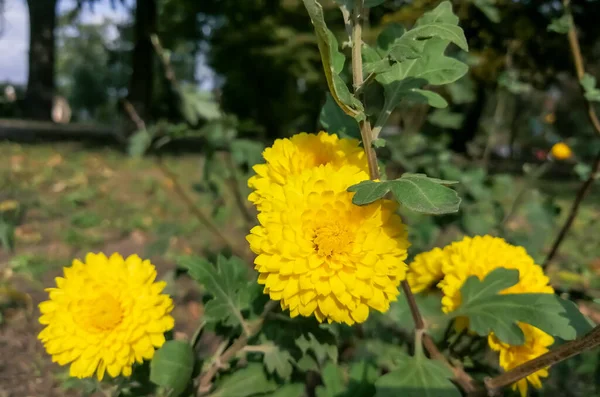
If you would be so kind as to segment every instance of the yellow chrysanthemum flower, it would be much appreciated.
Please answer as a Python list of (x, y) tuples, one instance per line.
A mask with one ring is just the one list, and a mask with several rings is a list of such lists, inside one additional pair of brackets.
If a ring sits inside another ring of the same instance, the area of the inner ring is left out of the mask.
[(289, 309), (291, 317), (315, 315), (318, 321), (341, 322), (349, 324), (366, 321), (370, 307), (385, 313), (391, 301), (397, 300), (399, 282), (405, 278), (408, 242), (406, 229), (396, 212), (397, 204), (389, 200), (380, 200), (367, 206), (356, 206), (350, 201), (354, 193), (347, 192), (348, 187), (368, 178), (368, 174), (351, 165), (337, 168), (330, 163), (289, 179), (287, 183), (272, 190), (272, 210), (258, 215), (260, 225), (253, 228), (247, 238), (253, 252), (257, 254), (254, 267), (259, 273), (258, 283), (265, 285), (264, 292), (269, 294), (271, 299), (279, 300), (283, 309)]
[(355, 139), (340, 138), (336, 135), (321, 131), (317, 134), (299, 133), (288, 139), (276, 139), (272, 147), (266, 148), (262, 155), (267, 163), (255, 165), (253, 169), (257, 174), (249, 179), (248, 185), (253, 191), (248, 198), (261, 211), (269, 208), (271, 201), (273, 185), (284, 185), (288, 179), (321, 165), (330, 164), (337, 169), (346, 165), (351, 165), (368, 173), (368, 165), (364, 151), (359, 145), (359, 141)]
[(53, 360), (61, 365), (70, 364), (70, 375), (79, 378), (92, 377), (95, 373), (101, 381), (106, 371), (111, 377), (131, 375), (133, 364), (153, 357), (156, 348), (162, 346), (165, 341), (164, 333), (174, 327), (174, 320), (170, 314), (174, 304), (169, 296), (161, 293), (166, 282), (155, 282), (156, 268), (147, 260), (142, 260), (136, 254), (125, 259), (117, 253), (107, 258), (103, 253), (86, 255), (85, 262), (74, 260), (72, 266), (64, 268), (64, 277), (56, 277), (56, 288), (47, 288), (50, 299), (39, 304), (41, 315), (39, 320), (45, 327), (38, 337)]
[[(539, 329), (528, 324), (518, 323), (525, 335), (525, 343), (520, 346), (515, 346), (504, 343), (500, 341), (492, 334), (488, 336), (488, 343), (492, 349), (499, 352), (499, 360), (501, 367), (508, 371), (549, 351), (548, 347), (554, 343), (554, 338)], [(548, 369), (542, 369), (520, 380), (512, 385), (513, 390), (518, 389), (522, 397), (527, 395), (528, 382), (538, 389), (542, 387), (540, 378), (548, 376)]]
[(435, 248), (430, 251), (418, 254), (409, 265), (409, 269), (407, 275), (407, 280), (409, 283), (413, 292), (418, 293), (429, 288), (437, 283), (444, 278), (442, 267), (444, 256), (444, 251), (439, 248)]
[(467, 277), (475, 275), (481, 280), (493, 270), (500, 268), (515, 269), (519, 270), (519, 279), (518, 283), (501, 292), (506, 294), (515, 293), (554, 293), (552, 287), (548, 285), (549, 279), (544, 273), (542, 268), (536, 264), (523, 247), (510, 245), (504, 239), (487, 235), (486, 236), (466, 237), (461, 242), (456, 242), (444, 248), (445, 252), (442, 267), (444, 278), (438, 285), (444, 293), (442, 300), (444, 312), (451, 312), (459, 306), (461, 301), (460, 290)]
[(554, 158), (558, 160), (565, 160), (571, 158), (573, 153), (571, 149), (566, 143), (562, 142), (557, 142), (559, 143), (554, 144), (551, 149), (551, 153)]
[[(549, 280), (540, 266), (536, 264), (523, 247), (510, 245), (504, 239), (485, 235), (487, 236), (466, 237), (461, 241), (445, 247), (442, 262), (442, 271), (445, 277), (438, 285), (444, 293), (442, 300), (443, 310), (449, 312), (454, 311), (461, 303), (460, 289), (468, 277), (475, 275), (482, 281), (490, 272), (498, 268), (517, 269), (519, 273), (519, 279), (518, 283), (502, 291), (503, 294), (526, 293), (554, 293), (553, 288), (548, 284)], [(521, 346), (512, 346), (501, 342), (492, 334), (488, 339), (491, 348), (500, 352), (500, 364), (506, 371), (546, 352), (554, 340), (551, 336), (536, 328), (527, 324), (519, 324), (526, 336), (526, 343)], [(543, 369), (514, 384), (524, 397), (527, 389), (527, 380), (536, 388), (541, 387), (540, 377), (547, 377), (547, 370)], [(459, 317), (458, 326), (467, 325)]]

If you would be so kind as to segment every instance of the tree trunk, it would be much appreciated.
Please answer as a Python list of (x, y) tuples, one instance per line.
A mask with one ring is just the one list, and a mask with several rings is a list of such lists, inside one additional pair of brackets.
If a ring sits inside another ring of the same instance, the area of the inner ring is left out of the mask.
[(133, 51), (132, 68), (132, 72), (129, 90), (129, 100), (133, 105), (141, 118), (146, 121), (150, 114), (150, 109), (152, 102), (154, 75), (154, 50), (151, 42), (150, 35), (157, 32), (157, 9), (156, 0), (137, 0), (136, 5), (134, 35), (135, 46)]
[(26, 115), (32, 119), (43, 120), (51, 120), (52, 107), (55, 88), (54, 82), (55, 60), (55, 38), (54, 31), (56, 24), (56, 12), (57, 0), (27, 0), (29, 11), (30, 33), (28, 84), (24, 103)]

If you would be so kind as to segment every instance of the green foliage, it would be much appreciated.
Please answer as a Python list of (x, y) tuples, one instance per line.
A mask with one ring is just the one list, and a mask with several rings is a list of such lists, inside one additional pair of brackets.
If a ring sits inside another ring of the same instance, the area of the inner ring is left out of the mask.
[(555, 33), (565, 34), (569, 31), (572, 21), (572, 16), (568, 14), (563, 14), (560, 18), (554, 19), (552, 21), (548, 26), (548, 31), (557, 32)]
[(486, 15), (489, 20), (495, 23), (500, 23), (500, 12), (496, 6), (497, 0), (472, 0), (474, 5), (479, 8), (480, 11)]
[(337, 47), (337, 41), (333, 40), (333, 36), (327, 27), (324, 19), (322, 6), (315, 0), (302, 0), (314, 26), (324, 71), (331, 95), (340, 108), (348, 115), (357, 118), (363, 111), (362, 103), (351, 94), (343, 79), (339, 75), (343, 66), (343, 56)]
[(270, 373), (275, 373), (284, 380), (288, 380), (292, 374), (293, 368), (292, 364), (296, 363), (290, 352), (279, 347), (272, 342), (269, 342), (260, 346), (263, 351), (263, 360), (266, 370)]
[(246, 397), (265, 393), (274, 392), (278, 387), (277, 383), (273, 380), (268, 378), (263, 368), (263, 366), (257, 363), (249, 363), (246, 367), (237, 370), (233, 373), (220, 379), (216, 386), (216, 390), (208, 395), (211, 397)]
[(330, 133), (335, 133), (342, 137), (360, 138), (360, 132), (358, 122), (352, 117), (346, 114), (337, 104), (331, 95), (328, 92), (325, 104), (322, 108), (319, 121), (322, 126)]
[(493, 271), (481, 281), (475, 276), (471, 276), (466, 280), (461, 289), (461, 306), (451, 314), (455, 316), (466, 316), (469, 320), (469, 329), (482, 336), (488, 335), (492, 331), (501, 341), (514, 345), (522, 345), (525, 341), (524, 335), (517, 322), (530, 324), (552, 335), (567, 340), (571, 340), (577, 337), (581, 324), (585, 324), (581, 314), (565, 305), (560, 298), (553, 294), (511, 294), (499, 295), (500, 292), (516, 284), (519, 280), (519, 271), (500, 268)]
[(207, 120), (209, 121), (219, 119), (221, 116), (220, 108), (213, 97), (210, 93), (198, 91), (196, 87), (189, 85), (184, 85), (179, 89), (180, 97), (180, 109), (186, 121), (191, 125), (197, 125), (200, 120)]
[(1, 218), (0, 219), (0, 242), (3, 248), (8, 251), (12, 251), (14, 248), (14, 231), (15, 229), (13, 224)]
[(151, 363), (150, 372), (150, 380), (156, 384), (171, 390), (171, 396), (175, 397), (181, 395), (188, 385), (191, 379), (194, 363), (194, 354), (192, 349), (188, 343), (181, 341), (168, 341), (157, 351)]
[(396, 369), (381, 377), (375, 383), (377, 391), (374, 397), (391, 397), (396, 396), (419, 397), (460, 397), (461, 394), (450, 380), (453, 376), (452, 371), (439, 361), (427, 359), (422, 352), (417, 351), (414, 357), (405, 356), (400, 360)]
[(600, 102), (600, 89), (596, 87), (596, 78), (586, 73), (581, 79), (580, 83), (584, 90), (586, 99), (593, 102)]
[(232, 326), (239, 325), (245, 329), (246, 325), (242, 312), (249, 308), (254, 297), (252, 296), (254, 283), (248, 280), (248, 267), (241, 259), (234, 257), (228, 259), (219, 255), (215, 266), (204, 258), (196, 257), (187, 257), (180, 260), (180, 265), (186, 269), (192, 278), (201, 284), (212, 297), (206, 304), (203, 318), (208, 322), (221, 322), (226, 325)]
[(454, 181), (447, 181), (434, 178), (430, 178), (423, 174), (418, 174), (404, 173), (401, 178), (395, 180), (378, 182), (374, 181), (364, 181), (350, 187), (348, 191), (355, 192), (352, 200), (355, 205), (366, 205), (384, 197), (387, 193), (391, 191), (396, 199), (400, 204), (413, 211), (422, 213), (435, 214), (444, 214), (458, 211), (460, 199), (454, 190), (450, 189), (446, 185), (458, 183)]

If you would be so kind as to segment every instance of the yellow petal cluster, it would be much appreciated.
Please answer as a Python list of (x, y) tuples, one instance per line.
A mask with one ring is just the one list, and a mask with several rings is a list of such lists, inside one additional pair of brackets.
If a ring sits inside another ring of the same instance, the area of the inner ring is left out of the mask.
[[(466, 237), (461, 241), (453, 243), (441, 249), (437, 249), (417, 255), (409, 267), (407, 278), (413, 290), (422, 291), (435, 285), (443, 292), (442, 303), (444, 312), (451, 312), (457, 309), (461, 303), (460, 289), (468, 277), (476, 276), (481, 280), (497, 268), (517, 269), (519, 273), (518, 283), (502, 291), (501, 294), (530, 293), (553, 293), (554, 291), (540, 266), (536, 264), (523, 247), (510, 245), (504, 239), (486, 235), (487, 236)], [(519, 346), (513, 346), (501, 342), (491, 333), (488, 338), (489, 345), (494, 350), (499, 352), (499, 361), (502, 368), (509, 370), (548, 351), (548, 347), (554, 343), (553, 337), (528, 324), (518, 323), (526, 336), (526, 344)], [(527, 381), (537, 388), (541, 387), (540, 377), (546, 377), (548, 373), (545, 368), (514, 384), (513, 389), (518, 388), (522, 396), (526, 395)], [(460, 319), (459, 319), (459, 323), (468, 324)]]
[(355, 139), (340, 138), (336, 135), (322, 131), (317, 134), (299, 133), (290, 138), (275, 140), (274, 144), (262, 153), (266, 163), (253, 166), (256, 175), (249, 179), (248, 184), (253, 191), (248, 198), (260, 211), (267, 210), (271, 202), (273, 188), (277, 186), (283, 186), (290, 178), (325, 164), (329, 164), (336, 169), (345, 166), (353, 166), (360, 170), (369, 170), (364, 150), (359, 146), (359, 141)]
[[(398, 286), (405, 277), (408, 242), (406, 229), (396, 212), (397, 204), (389, 200), (380, 200), (364, 207), (352, 204), (353, 193), (347, 192), (347, 188), (369, 178), (366, 162), (360, 166), (363, 157), (352, 150), (332, 149), (328, 137), (322, 147), (272, 151), (268, 152), (281, 158), (269, 158), (262, 175), (280, 175), (279, 179), (271, 178), (267, 190), (260, 193), (263, 200), (258, 217), (259, 225), (253, 228), (247, 238), (253, 252), (257, 254), (254, 267), (259, 273), (258, 281), (273, 300), (279, 300), (282, 308), (289, 311), (291, 316), (315, 316), (320, 323), (324, 321), (351, 324), (365, 322), (371, 308), (384, 312), (399, 294)], [(307, 168), (301, 169), (296, 166), (304, 161), (298, 157), (307, 150), (328, 155), (304, 163)], [(354, 148), (355, 141), (335, 138), (337, 148)], [(301, 133), (300, 139), (321, 142), (326, 136), (322, 134), (308, 138)], [(288, 171), (269, 170), (274, 164), (286, 164)]]
[(70, 376), (83, 378), (95, 376), (101, 381), (106, 373), (112, 377), (131, 375), (133, 365), (152, 358), (156, 349), (165, 343), (164, 333), (174, 328), (174, 320), (170, 313), (174, 307), (170, 296), (161, 293), (165, 286), (166, 282), (156, 282), (156, 269), (149, 261), (133, 255), (125, 259), (116, 253), (109, 258), (102, 254), (88, 253), (84, 262), (74, 260), (71, 267), (64, 268), (64, 277), (56, 277), (56, 288), (48, 288), (49, 300), (39, 304), (41, 315), (39, 320), (45, 327), (38, 336), (53, 361), (63, 365), (70, 365)]

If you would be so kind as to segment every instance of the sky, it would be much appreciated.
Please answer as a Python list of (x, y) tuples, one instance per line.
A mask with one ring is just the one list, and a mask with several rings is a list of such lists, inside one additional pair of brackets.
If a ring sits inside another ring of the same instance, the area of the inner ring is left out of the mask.
[[(3, 29), (0, 38), (0, 82), (9, 82), (19, 84), (27, 83), (27, 63), (29, 40), (29, 25), (26, 0), (5, 0), (4, 18), (0, 25)], [(83, 22), (90, 23), (101, 23), (106, 17), (116, 22), (126, 20), (128, 16), (125, 8), (118, 1), (116, 9), (112, 9), (109, 1), (101, 1), (91, 9), (85, 6), (81, 16)], [(73, 8), (76, 0), (59, 0), (59, 14)]]

